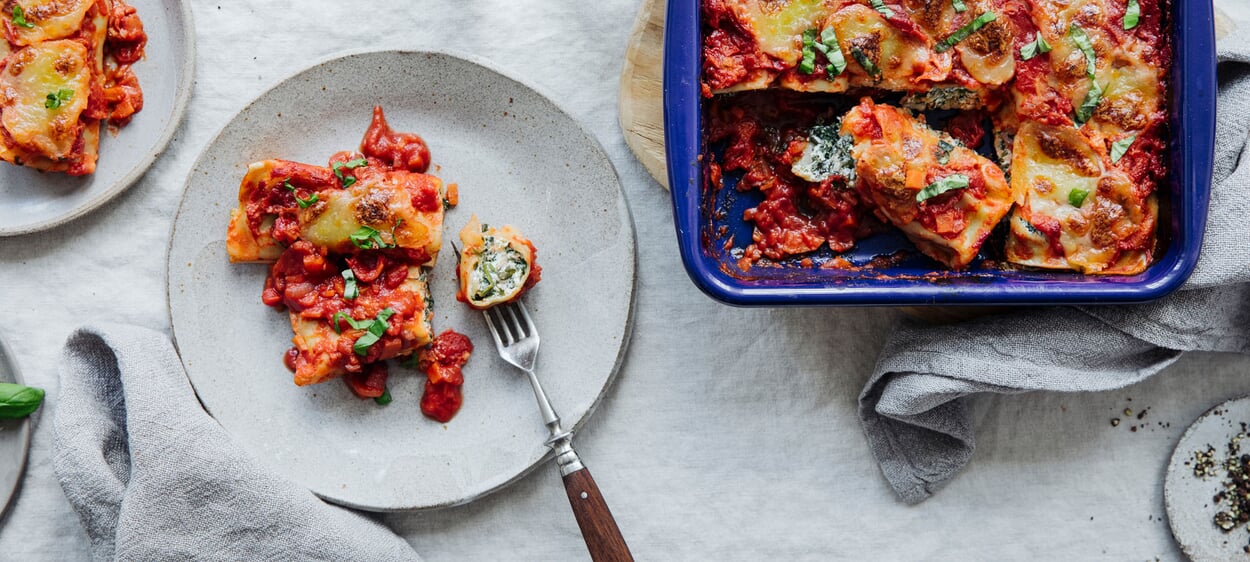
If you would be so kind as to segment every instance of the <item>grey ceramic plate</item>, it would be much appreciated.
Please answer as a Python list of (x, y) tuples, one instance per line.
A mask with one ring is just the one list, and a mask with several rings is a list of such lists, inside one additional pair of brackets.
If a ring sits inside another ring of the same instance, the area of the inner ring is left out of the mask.
[[(0, 421), (0, 517), (6, 512), (24, 473), (30, 441), (30, 418), (25, 418), (18, 420), (8, 419)], [(0, 340), (0, 382), (23, 384), (23, 380), (19, 372), (13, 356), (2, 340)]]
[(182, 119), (192, 90), (195, 53), (194, 40), (195, 33), (189, 0), (131, 0), (142, 20), (149, 37), (145, 59), (133, 66), (144, 93), (144, 109), (115, 135), (101, 134), (99, 159), (96, 172), (90, 176), (72, 177), (61, 174), (48, 174), (0, 162), (0, 237), (39, 231), (54, 227), (86, 214), (117, 196), (136, 181), (151, 165), (168, 144)]
[[(319, 64), (276, 85), (237, 115), (204, 151), (191, 173), (172, 234), (168, 274), (171, 320), (180, 354), (196, 392), (210, 413), (254, 456), (328, 500), (358, 508), (383, 511), (421, 509), (464, 503), (512, 482), (546, 458), (545, 433), (527, 381), (498, 357), (482, 317), (455, 300), (454, 258), (449, 244), (473, 212), (487, 223), (515, 225), (536, 243), (543, 281), (525, 298), (543, 336), (538, 368), (552, 401), (568, 424), (585, 421), (617, 370), (628, 340), (634, 290), (635, 250), (632, 224), (614, 168), (596, 140), (555, 104), (529, 87), (479, 63), (443, 53), (377, 52), (350, 55)], [(229, 265), (224, 240), (230, 209), (237, 204), (238, 184), (249, 162), (274, 157), (321, 164), (336, 151), (357, 148), (375, 104), (381, 104), (395, 130), (420, 133), (430, 145), (435, 174), (460, 187), (460, 206), (448, 212), (443, 253), (431, 277), (436, 331), (452, 328), (471, 337), (477, 349), (465, 368), (464, 405), (448, 425), (426, 419), (418, 409), (424, 380), (414, 371), (393, 367), (390, 387), (395, 401), (386, 407), (354, 398), (340, 380), (298, 389), (281, 360), (292, 339), (287, 316), (260, 303), (266, 265)]]
[[(1194, 475), (1193, 459), (1195, 451), (1206, 451), (1208, 445), (1215, 448), (1215, 463), (1220, 464), (1227, 456), (1226, 451), (1229, 440), (1242, 431), (1241, 423), (1250, 423), (1250, 397), (1242, 397), (1224, 402), (1207, 411), (1194, 422), (1181, 437), (1172, 455), (1165, 480), (1164, 496), (1169, 523), (1174, 537), (1184, 553), (1193, 561), (1244, 560), (1248, 557), (1243, 549), (1250, 544), (1250, 535), (1244, 525), (1226, 534), (1214, 525), (1213, 518), (1218, 510), (1212, 499), (1222, 488), (1224, 469), (1217, 467), (1218, 475), (1202, 479)], [(1241, 453), (1250, 453), (1250, 437), (1240, 443)]]

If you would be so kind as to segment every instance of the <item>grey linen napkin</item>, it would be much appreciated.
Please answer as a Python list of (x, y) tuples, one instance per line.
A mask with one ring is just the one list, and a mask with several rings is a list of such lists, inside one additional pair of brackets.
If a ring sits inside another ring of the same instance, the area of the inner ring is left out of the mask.
[(905, 319), (888, 339), (874, 372), (859, 399), (859, 414), (870, 446), (889, 484), (908, 504), (923, 501), (966, 466), (976, 445), (967, 402), (972, 395), (987, 393), (1009, 394), (1040, 390), (1073, 392), (1117, 389), (1140, 381), (1171, 365), (1185, 350), (1250, 352), (1250, 230), (1245, 223), (1250, 214), (1250, 156), (1242, 159), (1250, 134), (1250, 41), (1242, 34), (1219, 43), (1219, 90), (1213, 191), (1204, 245), (1195, 273), (1179, 293), (1148, 305), (1032, 309), (945, 326), (933, 326)]
[[(78, 330), (67, 340), (60, 372), (60, 389), (54, 415), (55, 473), (89, 535), (94, 560), (417, 560), (417, 556), (407, 543), (380, 524), (352, 511), (326, 504), (304, 488), (267, 471), (235, 445), (221, 426), (201, 408), (168, 337), (158, 332), (130, 326), (105, 325)], [(240, 399), (248, 399), (246, 388), (240, 388)]]

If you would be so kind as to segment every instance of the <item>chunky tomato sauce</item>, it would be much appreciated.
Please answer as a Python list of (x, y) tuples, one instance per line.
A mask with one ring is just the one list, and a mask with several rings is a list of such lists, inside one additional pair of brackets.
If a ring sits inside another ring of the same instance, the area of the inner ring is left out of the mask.
[(429, 346), (419, 352), (418, 366), (427, 376), (421, 406), (423, 414), (437, 421), (445, 423), (451, 420), (458, 411), (463, 401), (461, 389), (464, 382), (462, 368), (469, 358), (473, 350), (473, 345), (469, 338), (452, 330), (447, 330), (437, 336)]
[(743, 175), (736, 188), (741, 191), (760, 191), (765, 198), (758, 206), (745, 212), (744, 219), (753, 224), (752, 243), (745, 248), (738, 266), (745, 270), (762, 258), (777, 261), (827, 246), (836, 253), (852, 248), (856, 239), (867, 234), (875, 224), (854, 190), (841, 188), (833, 178), (821, 183), (813, 183), (794, 175), (790, 168), (801, 155), (807, 143), (806, 131), (815, 123), (828, 121), (828, 114), (788, 95), (751, 93), (713, 99), (710, 105), (708, 136), (710, 143), (726, 143), (723, 157), (711, 163), (708, 181), (719, 189), (722, 171), (742, 171)]

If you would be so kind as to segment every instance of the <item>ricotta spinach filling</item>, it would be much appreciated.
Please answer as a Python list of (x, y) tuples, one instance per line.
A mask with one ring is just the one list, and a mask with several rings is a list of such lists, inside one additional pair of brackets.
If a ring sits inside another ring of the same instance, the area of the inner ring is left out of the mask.
[(797, 176), (810, 182), (819, 183), (836, 176), (843, 178), (848, 186), (853, 184), (856, 177), (855, 162), (851, 152), (855, 142), (852, 136), (840, 134), (841, 120), (831, 125), (816, 125), (810, 129), (807, 145), (800, 157), (792, 166), (791, 170)]
[(521, 288), (528, 272), (529, 265), (524, 256), (505, 240), (490, 236), (483, 236), (483, 248), (477, 253), (477, 261), (470, 273), (469, 286), (473, 288), (470, 298), (476, 302), (511, 295)]

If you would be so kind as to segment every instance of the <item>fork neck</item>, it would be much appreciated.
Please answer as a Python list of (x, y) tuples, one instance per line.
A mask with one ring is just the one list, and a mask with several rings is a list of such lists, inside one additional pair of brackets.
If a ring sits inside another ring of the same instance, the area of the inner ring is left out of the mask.
[(542, 415), (550, 435), (546, 443), (556, 455), (556, 461), (562, 476), (563, 476), (585, 469), (571, 444), (572, 432), (564, 429), (559, 418), (544, 391), (534, 370), (524, 370), (528, 376)]

